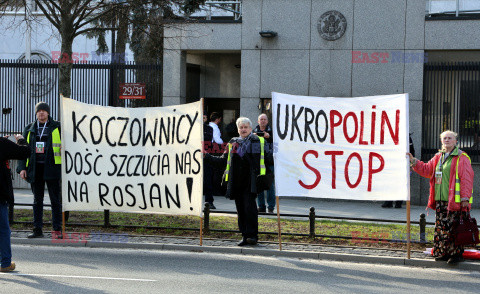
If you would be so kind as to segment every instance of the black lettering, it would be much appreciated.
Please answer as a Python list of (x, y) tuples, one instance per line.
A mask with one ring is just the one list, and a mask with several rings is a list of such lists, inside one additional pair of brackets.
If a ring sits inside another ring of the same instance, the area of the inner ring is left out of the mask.
[[(322, 143), (326, 140), (328, 132), (328, 120), (326, 114), (324, 110), (320, 110), (317, 114), (316, 116), (315, 123), (315, 127), (316, 131), (317, 139)], [(325, 132), (322, 138), (320, 135), (319, 132), (319, 120), (320, 116), (323, 116), (325, 124)]]
[[(132, 146), (136, 146), (140, 143), (141, 139), (141, 125), (139, 119), (135, 118), (132, 122), (130, 126), (130, 141), (132, 145)], [(134, 124), (137, 123), (138, 125), (138, 135), (137, 140), (138, 141), (134, 142), (133, 134), (135, 133), (133, 130)]]
[(295, 105), (292, 105), (292, 131), (290, 139), (291, 142), (294, 138), (295, 130), (297, 130), (299, 136), (299, 140), (302, 141), (302, 135), (297, 122), (302, 113), (304, 109), (304, 107), (302, 106), (296, 116), (295, 113)]
[[(66, 154), (65, 163), (66, 173), (68, 174), (72, 171), (74, 163), (71, 154), (66, 149), (65, 151), (65, 156)], [(68, 164), (71, 163), (70, 165)]]
[(141, 183), (140, 183), (137, 185), (141, 187), (141, 192), (144, 206), (142, 207), (139, 206), (140, 209), (145, 210), (147, 207), (145, 193), (144, 189), (144, 185)]
[(133, 174), (135, 176), (139, 176), (142, 174), (138, 173), (138, 169), (139, 169), (141, 162), (142, 164), (142, 158), (144, 162), (145, 160), (144, 156), (140, 155), (137, 155), (134, 157), (138, 158), (138, 161)]
[(80, 201), (83, 202), (83, 196), (85, 196), (85, 199), (87, 203), (89, 203), (88, 192), (88, 187), (86, 182), (82, 182), (80, 188)]
[(103, 155), (98, 155), (95, 160), (94, 163), (94, 171), (95, 175), (100, 176), (101, 176), (101, 173), (97, 171), (97, 163), (99, 159), (103, 157)]
[(85, 158), (85, 162), (88, 167), (88, 168), (89, 169), (84, 171), (84, 175), (88, 175), (90, 174), (92, 170), (92, 166), (88, 158), (93, 155), (91, 153), (87, 153), (89, 154), (86, 154)]
[(105, 137), (108, 144), (113, 147), (116, 146), (116, 142), (114, 143), (111, 142), (108, 135), (109, 133), (109, 125), (112, 120), (115, 120), (115, 117), (112, 117), (108, 119), (106, 124), (105, 133)]
[[(199, 149), (195, 151), (193, 155), (194, 160), (197, 165), (197, 169), (196, 170), (192, 169), (192, 173), (194, 174), (198, 174), (199, 173), (201, 169), (201, 165), (199, 159), (201, 158), (202, 154), (201, 149), (200, 151)], [(200, 158), (198, 159), (197, 160), (197, 155)]]
[(124, 177), (125, 175), (126, 174), (122, 172), (126, 162), (128, 156), (126, 155), (119, 155), (120, 158), (123, 158), (123, 160), (117, 174), (117, 177)]
[(108, 172), (107, 174), (110, 176), (112, 176), (116, 174), (117, 170), (117, 166), (114, 160), (114, 158), (118, 157), (117, 155), (113, 154), (112, 156), (111, 154), (110, 160), (114, 167), (114, 168), (113, 172)]
[[(154, 182), (150, 188), (150, 201), (152, 209), (154, 206), (155, 208), (153, 201), (155, 199), (159, 200), (158, 201), (159, 207), (162, 208), (161, 197), (160, 187), (156, 184)], [(155, 187), (157, 191), (157, 195), (155, 198), (153, 195), (153, 191)]]
[[(109, 191), (109, 190), (108, 186), (102, 183), (99, 183), (99, 190), (98, 188), (99, 193), (99, 197), (101, 206), (104, 206), (104, 202), (110, 206), (112, 205), (105, 199), (106, 194), (107, 196)], [(106, 190), (104, 193), (102, 190), (102, 188), (105, 188)]]
[(77, 152), (74, 157), (75, 173), (77, 175), (81, 175), (83, 168), (83, 161), (81, 153)]
[(77, 131), (83, 139), (86, 144), (87, 142), (87, 141), (85, 137), (81, 131), (79, 127), (80, 125), (84, 120), (87, 116), (85, 114), (78, 122), (77, 124), (76, 119), (76, 114), (73, 110), (72, 113), (73, 131), (73, 142), (77, 142)]
[[(162, 145), (162, 138), (165, 137), (166, 144), (169, 144), (170, 138), (170, 117), (167, 118), (168, 122), (168, 126), (166, 128), (164, 122), (164, 117), (160, 118), (160, 128), (159, 141), (159, 145)], [(162, 135), (163, 132), (163, 137)]]
[[(92, 142), (94, 145), (98, 145), (102, 140), (103, 136), (103, 126), (100, 117), (96, 116), (94, 116), (90, 121), (90, 133), (92, 141)], [(93, 125), (94, 121), (98, 121), (100, 132), (99, 132), (100, 134), (98, 140), (96, 140), (94, 136)]]
[(126, 129), (129, 121), (129, 118), (127, 117), (117, 117), (118, 120), (124, 120), (125, 122), (121, 133), (118, 141), (118, 145), (121, 146), (127, 146), (127, 143), (123, 142), (121, 142), (122, 140)]
[(127, 206), (132, 207), (135, 205), (136, 201), (135, 195), (129, 191), (129, 188), (133, 188), (133, 186), (129, 184), (125, 187), (126, 192), (130, 197), (131, 195), (132, 200), (133, 200), (132, 204), (129, 204), (127, 201), (126, 204)]
[(165, 194), (167, 206), (168, 208), (172, 207), (170, 205), (170, 200), (174, 201), (172, 202), (178, 207), (176, 208), (180, 208), (180, 204), (179, 191), (178, 184), (176, 184), (176, 200), (174, 199), (172, 194), (170, 192), (167, 186), (165, 186)]
[[(122, 191), (120, 187), (116, 186), (113, 190), (113, 198), (115, 203), (118, 207), (122, 207), (123, 205), (123, 195)], [(116, 198), (117, 192), (117, 190), (120, 196), (120, 201), (117, 202), (117, 196)]]
[[(306, 107), (305, 110), (305, 136), (304, 141), (307, 142), (308, 135), (309, 133), (313, 141), (313, 143), (316, 143), (316, 141), (314, 136), (310, 128), (310, 124), (312, 124), (315, 118), (314, 112), (309, 108)], [(311, 118), (307, 118), (310, 114)]]
[(69, 180), (68, 182), (67, 180), (68, 202), (72, 202), (71, 197), (73, 197), (73, 200), (76, 202), (78, 202), (77, 193), (77, 183), (75, 180), (74, 184), (74, 188), (72, 188), (72, 184)]
[(277, 104), (277, 119), (276, 124), (277, 128), (277, 132), (280, 139), (283, 140), (285, 139), (288, 133), (289, 125), (289, 105), (285, 105), (285, 112), (286, 110), (285, 117), (285, 128), (283, 134), (280, 129), (280, 125), (281, 105), (279, 104)]
[[(188, 144), (191, 132), (194, 126), (195, 122), (196, 121), (199, 114), (199, 112), (197, 111), (193, 119), (190, 119), (190, 117), (188, 114), (187, 117), (188, 118), (190, 125), (189, 129), (185, 142), (185, 144)], [(178, 138), (178, 135), (177, 136)]]
[(143, 118), (143, 146), (145, 146), (147, 142), (147, 140), (150, 140), (152, 144), (152, 146), (155, 146), (155, 142), (157, 134), (158, 119), (155, 119), (154, 134), (152, 137), (151, 131), (146, 132), (146, 118)]
[(176, 132), (177, 140), (178, 143), (183, 144), (181, 143), (185, 142), (185, 139), (181, 141), (179, 136), (179, 132), (181, 124), (182, 119), (186, 116), (185, 115), (181, 115), (178, 121), (178, 124)]

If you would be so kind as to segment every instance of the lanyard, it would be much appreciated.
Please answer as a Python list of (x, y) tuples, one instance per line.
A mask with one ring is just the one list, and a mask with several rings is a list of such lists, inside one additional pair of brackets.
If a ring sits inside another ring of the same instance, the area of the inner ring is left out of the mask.
[(445, 153), (442, 153), (442, 157), (439, 162), (439, 171), (442, 172), (442, 167), (443, 165), (448, 159), (452, 154), (453, 152), (453, 150), (452, 150), (447, 157), (446, 159), (445, 157)]
[[(44, 133), (46, 126), (48, 122), (49, 121), (45, 122), (44, 127), (43, 125), (42, 131), (40, 135), (40, 141)], [(37, 126), (38, 130), (40, 127), (39, 122), (37, 119)]]

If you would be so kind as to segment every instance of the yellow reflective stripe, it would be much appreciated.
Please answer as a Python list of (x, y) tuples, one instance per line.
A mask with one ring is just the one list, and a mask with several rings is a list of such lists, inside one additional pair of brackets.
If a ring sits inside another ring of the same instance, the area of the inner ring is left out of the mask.
[[(30, 142), (31, 134), (33, 133), (29, 132), (27, 138), (27, 144), (31, 143)], [(29, 158), (27, 158), (26, 163), (26, 167), (28, 167), (29, 163)]]
[(260, 157), (260, 175), (265, 175), (266, 173), (266, 169), (264, 159), (264, 147), (265, 139), (263, 137), (259, 137), (260, 141), (261, 152)]
[(55, 164), (61, 164), (61, 144), (60, 133), (58, 129), (59, 128), (57, 128), (53, 130), (52, 135), (52, 148), (53, 148)]
[[(468, 158), (471, 163), (471, 160), (469, 156), (464, 152), (462, 153), (461, 153), (457, 160), (456, 166), (456, 170), (455, 189), (455, 202), (459, 203), (461, 202), (460, 191), (460, 181), (458, 173), (458, 167), (460, 159), (461, 156), (464, 155)], [(473, 188), (472, 191), (472, 195), (469, 200), (470, 205), (472, 202), (473, 204)]]
[(229, 170), (230, 170), (231, 160), (231, 154), (232, 144), (230, 143), (228, 143), (228, 156), (227, 161), (226, 172), (225, 181), (228, 182)]

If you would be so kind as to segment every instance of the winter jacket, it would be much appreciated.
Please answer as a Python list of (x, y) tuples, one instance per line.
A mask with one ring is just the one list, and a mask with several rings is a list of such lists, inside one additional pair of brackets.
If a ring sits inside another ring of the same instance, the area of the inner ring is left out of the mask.
[(14, 203), (14, 198), (12, 182), (11, 172), (8, 165), (8, 160), (15, 159), (26, 159), (29, 155), (30, 157), (31, 149), (27, 144), (26, 140), (24, 139), (19, 140), (17, 144), (3, 137), (0, 137), (0, 204), (8, 203), (10, 205)]
[[(472, 193), (474, 174), (469, 158), (460, 154), (465, 153), (458, 148), (458, 156), (453, 156), (451, 164), (449, 185), (448, 202), (447, 211), (461, 211), (461, 203), (455, 201), (455, 182), (457, 161), (460, 160), (458, 164), (459, 169), (460, 189), (460, 198), (468, 198), (472, 197)], [(426, 163), (418, 160), (413, 168), (413, 170), (423, 177), (430, 178), (430, 189), (428, 207), (435, 210), (436, 209), (435, 190), (435, 170), (439, 160), (440, 160), (442, 153), (438, 152), (431, 160)], [(471, 208), (471, 204), (469, 204), (469, 211)]]
[[(55, 164), (54, 152), (52, 142), (52, 134), (53, 130), (58, 129), (60, 132), (60, 122), (53, 120), (49, 115), (48, 122), (48, 133), (49, 135), (48, 140), (45, 145), (45, 153), (44, 176), (44, 180), (59, 180), (61, 177), (61, 164)], [(36, 143), (37, 125), (37, 121), (36, 121), (26, 126), (23, 133), (24, 138), (29, 142), (29, 145), (33, 151), (30, 156), (27, 168), (27, 161), (25, 160), (20, 161), (17, 167), (17, 173), (19, 173), (23, 170), (27, 170), (27, 180), (29, 183), (33, 183), (35, 179), (36, 158), (35, 149)]]
[[(260, 174), (260, 155), (261, 153), (260, 140), (257, 136), (252, 134), (248, 139), (251, 143), (246, 151), (245, 159), (249, 161), (250, 171), (249, 169), (250, 183), (250, 192), (256, 196), (257, 192), (256, 181), (257, 176)], [(230, 199), (235, 199), (235, 195), (239, 192), (233, 190), (236, 185), (234, 181), (238, 181), (242, 177), (238, 173), (240, 166), (236, 166), (242, 161), (240, 160), (233, 160), (230, 168), (228, 172), (228, 178), (226, 195), (225, 196)], [(226, 168), (228, 157), (228, 146), (221, 156), (213, 156), (207, 153), (204, 159), (208, 163), (220, 170), (225, 170)], [(273, 158), (272, 151), (267, 143), (264, 146), (264, 158), (266, 167), (273, 164)], [(238, 152), (238, 141), (241, 138), (233, 138), (228, 142), (233, 146), (231, 155), (234, 156), (234, 152)], [(236, 153), (235, 156), (239, 156)]]

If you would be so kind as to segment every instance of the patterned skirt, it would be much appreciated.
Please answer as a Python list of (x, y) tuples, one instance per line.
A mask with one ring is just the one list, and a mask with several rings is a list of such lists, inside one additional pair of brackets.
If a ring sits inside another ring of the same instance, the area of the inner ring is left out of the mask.
[(455, 220), (458, 220), (461, 214), (466, 212), (454, 211), (447, 211), (448, 202), (444, 201), (436, 201), (436, 219), (435, 226), (434, 239), (433, 256), (436, 257), (459, 255), (463, 254), (464, 250), (464, 246), (455, 246), (454, 242), (453, 237), (452, 227)]

